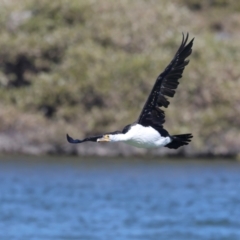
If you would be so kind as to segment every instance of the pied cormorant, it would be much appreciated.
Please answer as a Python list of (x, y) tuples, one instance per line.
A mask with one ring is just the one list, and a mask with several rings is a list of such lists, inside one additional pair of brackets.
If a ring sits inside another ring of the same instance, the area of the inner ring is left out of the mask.
[(181, 44), (173, 59), (163, 72), (158, 76), (150, 94), (147, 100), (137, 121), (124, 127), (122, 131), (117, 131), (95, 136), (88, 137), (81, 140), (71, 138), (67, 133), (67, 139), (69, 143), (80, 143), (88, 141), (97, 142), (123, 142), (130, 145), (141, 148), (156, 148), (164, 146), (172, 149), (176, 149), (184, 145), (188, 145), (193, 136), (190, 134), (171, 135), (163, 128), (163, 124), (165, 121), (165, 114), (161, 107), (167, 108), (169, 104), (167, 97), (173, 97), (174, 95), (185, 67), (189, 62), (188, 58), (192, 51), (192, 47), (194, 38), (188, 43), (188, 32), (186, 36), (183, 35)]

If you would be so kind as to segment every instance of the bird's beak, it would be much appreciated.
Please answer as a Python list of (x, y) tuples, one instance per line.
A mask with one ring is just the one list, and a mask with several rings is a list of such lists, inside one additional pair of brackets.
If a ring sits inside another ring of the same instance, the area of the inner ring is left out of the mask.
[(107, 135), (105, 135), (101, 138), (97, 139), (97, 142), (110, 142), (109, 136)]

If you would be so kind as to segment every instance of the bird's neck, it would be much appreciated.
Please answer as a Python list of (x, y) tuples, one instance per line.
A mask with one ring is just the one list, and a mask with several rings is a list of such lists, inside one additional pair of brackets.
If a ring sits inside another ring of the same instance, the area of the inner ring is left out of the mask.
[(117, 134), (115, 135), (114, 136), (114, 140), (112, 141), (117, 142), (123, 142), (129, 140), (129, 138), (127, 134)]

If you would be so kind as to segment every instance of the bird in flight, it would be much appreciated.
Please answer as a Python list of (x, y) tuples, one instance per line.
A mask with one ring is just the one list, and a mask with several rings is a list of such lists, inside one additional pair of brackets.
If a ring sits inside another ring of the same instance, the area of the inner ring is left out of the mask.
[(169, 103), (168, 97), (173, 97), (179, 83), (179, 79), (181, 78), (185, 67), (190, 61), (186, 59), (191, 55), (194, 38), (188, 42), (188, 32), (185, 38), (183, 33), (181, 44), (170, 64), (165, 69), (157, 78), (149, 96), (136, 122), (135, 122), (124, 127), (122, 131), (116, 131), (94, 136), (87, 137), (81, 140), (71, 138), (67, 133), (67, 139), (69, 143), (77, 144), (89, 141), (96, 142), (123, 142), (130, 145), (141, 148), (151, 148), (166, 147), (172, 149), (176, 149), (184, 145), (188, 145), (193, 137), (191, 133), (175, 135), (170, 135), (166, 129), (164, 129), (163, 125), (165, 121), (165, 115), (163, 109), (168, 107)]

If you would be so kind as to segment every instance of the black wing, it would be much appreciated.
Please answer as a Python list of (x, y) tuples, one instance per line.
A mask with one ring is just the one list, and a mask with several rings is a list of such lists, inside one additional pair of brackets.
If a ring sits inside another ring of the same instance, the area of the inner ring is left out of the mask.
[(141, 113), (137, 122), (144, 126), (155, 125), (155, 127), (161, 128), (163, 123), (165, 122), (165, 116), (164, 111), (159, 108), (163, 107), (167, 108), (169, 104), (167, 97), (173, 97), (179, 82), (178, 80), (181, 78), (185, 67), (190, 61), (185, 59), (190, 55), (192, 51), (193, 39), (187, 44), (188, 38), (188, 32), (185, 39), (184, 33), (183, 35), (182, 42), (179, 48), (170, 64), (166, 68), (158, 77)]
[(104, 136), (102, 135), (94, 136), (82, 139), (83, 140), (75, 139), (74, 139), (67, 134), (66, 137), (67, 137), (67, 141), (70, 143), (76, 143), (74, 144), (79, 143), (80, 143), (88, 141), (91, 141), (96, 142), (98, 138), (100, 138)]
[(70, 143), (71, 143), (75, 144), (84, 142), (88, 141), (97, 142), (98, 139), (103, 137), (105, 135), (110, 134), (114, 134), (123, 133), (120, 131), (113, 131), (115, 132), (111, 132), (100, 135), (88, 137), (80, 140), (78, 139), (74, 139), (67, 134), (66, 137), (67, 137), (67, 141)]

